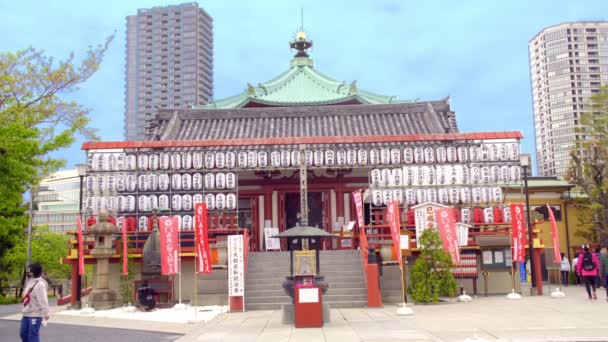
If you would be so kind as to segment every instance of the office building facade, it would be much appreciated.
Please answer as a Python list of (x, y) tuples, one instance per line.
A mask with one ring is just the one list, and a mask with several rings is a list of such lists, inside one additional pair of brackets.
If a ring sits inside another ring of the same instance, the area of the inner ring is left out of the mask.
[(77, 169), (70, 169), (56, 172), (41, 181), (38, 190), (34, 194), (34, 202), (37, 207), (33, 214), (34, 221), (33, 222), (34, 226), (41, 226), (45, 225), (49, 227), (50, 231), (59, 232), (76, 231), (76, 219), (79, 214), (80, 188), (80, 179)]
[(534, 118), (538, 175), (563, 177), (570, 163), (570, 153), (575, 146), (576, 141), (586, 138), (576, 129), (581, 127), (580, 120), (581, 114), (589, 110), (591, 96), (599, 91), (600, 87), (608, 83), (608, 22), (573, 22), (561, 24), (547, 28), (538, 33), (529, 43), (529, 56)]
[(126, 66), (125, 115), (124, 128), (126, 140), (144, 140), (146, 123), (156, 108), (180, 108), (209, 103), (213, 96), (213, 19), (196, 3), (186, 3), (180, 5), (139, 9), (137, 15), (127, 16), (126, 45), (127, 55)]

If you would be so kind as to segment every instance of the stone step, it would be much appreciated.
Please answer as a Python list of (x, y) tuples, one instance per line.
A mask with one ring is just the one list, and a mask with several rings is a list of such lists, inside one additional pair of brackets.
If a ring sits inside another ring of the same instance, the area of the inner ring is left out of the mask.
[[(282, 280), (274, 284), (264, 284), (246, 283), (246, 291), (271, 290), (277, 289), (282, 291)], [(366, 289), (366, 284), (364, 280), (362, 280), (353, 282), (329, 283), (330, 289), (356, 288), (361, 288)]]
[[(342, 283), (346, 283), (359, 282), (364, 279), (363, 275), (356, 275), (354, 276), (339, 276), (328, 278), (326, 278), (326, 281), (331, 284)], [(277, 283), (282, 284), (284, 277), (268, 278), (259, 278), (253, 279), (248, 277), (246, 280), (246, 285), (261, 284), (273, 284)]]
[[(334, 277), (347, 276), (363, 276), (363, 271), (359, 269), (351, 269), (345, 268), (347, 269), (342, 269), (329, 271), (325, 271), (320, 274), (325, 277), (326, 279)], [(263, 272), (248, 272), (247, 277), (249, 279), (274, 278), (283, 278), (289, 274), (287, 272), (283, 275), (279, 273)]]
[(261, 303), (268, 303), (283, 304), (287, 304), (292, 302), (292, 300), (289, 296), (285, 295), (283, 296), (276, 296), (254, 297), (250, 297), (246, 296), (246, 303), (250, 304)]
[[(330, 287), (324, 297), (325, 298), (328, 296), (341, 296), (345, 295), (362, 296), (360, 295), (367, 296), (367, 288), (332, 288)], [(282, 288), (278, 289), (274, 288), (272, 289), (246, 290), (246, 297), (249, 298), (258, 297), (287, 296)], [(337, 300), (341, 297), (330, 297), (331, 300)]]
[[(277, 303), (246, 303), (246, 310), (281, 310), (281, 304)], [(362, 308), (367, 306), (367, 300), (363, 301), (340, 302), (328, 303), (330, 308)]]

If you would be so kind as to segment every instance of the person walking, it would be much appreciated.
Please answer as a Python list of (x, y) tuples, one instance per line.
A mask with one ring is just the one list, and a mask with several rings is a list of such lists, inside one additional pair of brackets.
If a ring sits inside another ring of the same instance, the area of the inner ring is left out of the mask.
[[(595, 279), (599, 273), (600, 266), (599, 261), (594, 253), (591, 253), (588, 245), (585, 245), (583, 249), (583, 253), (580, 254), (578, 259), (579, 259), (577, 266), (577, 272), (581, 277), (584, 281), (589, 300), (593, 299), (597, 299), (596, 288), (596, 283)], [(593, 292), (590, 292), (592, 288)]]
[[(598, 274), (595, 279), (596, 283), (596, 288), (598, 288), (599, 289), (602, 285), (603, 282), (601, 278), (601, 271), (599, 267), (598, 268)], [(601, 246), (600, 248), (599, 246), (595, 248), (595, 254), (599, 262), (600, 259), (601, 260), (602, 255), (601, 250)]]
[(602, 280), (604, 285), (606, 289), (606, 301), (608, 301), (608, 253), (603, 253), (602, 255), (600, 264), (601, 264), (600, 272), (602, 276)]
[(581, 280), (579, 275), (577, 271), (578, 257), (578, 255), (575, 255), (572, 261), (572, 272), (574, 272), (576, 280), (576, 285), (580, 285), (581, 284)]
[(569, 260), (565, 257), (565, 253), (561, 252), (561, 260), (560, 269), (561, 273), (562, 285), (563, 285), (567, 287), (569, 282), (569, 278), (570, 264)]
[(42, 277), (42, 266), (38, 263), (33, 263), (28, 266), (27, 273), (29, 279), (22, 296), (23, 309), (22, 307), (22, 316), (20, 327), (20, 337), (23, 342), (40, 342), (39, 334), (40, 326), (49, 319), (49, 307), (47, 293), (47, 283)]

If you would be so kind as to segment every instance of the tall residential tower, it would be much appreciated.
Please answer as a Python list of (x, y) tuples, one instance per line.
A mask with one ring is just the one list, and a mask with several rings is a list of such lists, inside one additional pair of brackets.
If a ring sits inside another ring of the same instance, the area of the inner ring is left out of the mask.
[(177, 108), (209, 103), (213, 96), (213, 19), (196, 3), (185, 3), (179, 5), (138, 10), (137, 15), (127, 16), (127, 31), (126, 48), (127, 52), (126, 71), (126, 92), (124, 129), (126, 140), (144, 140), (146, 119), (155, 111), (155, 107), (164, 108)]
[(590, 96), (598, 92), (599, 87), (608, 83), (608, 22), (575, 22), (561, 24), (544, 29), (529, 41), (529, 55), (535, 131), (537, 163), (539, 176), (563, 176), (568, 166), (570, 158), (569, 153), (574, 147), (576, 141), (585, 138), (575, 130), (580, 124), (580, 115), (589, 109)]

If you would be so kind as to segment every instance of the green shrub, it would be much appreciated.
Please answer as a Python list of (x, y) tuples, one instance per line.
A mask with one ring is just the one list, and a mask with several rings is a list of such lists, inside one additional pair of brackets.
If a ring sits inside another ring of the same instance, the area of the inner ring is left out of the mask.
[(413, 300), (418, 303), (438, 303), (440, 296), (446, 296), (451, 297), (455, 296), (458, 288), (451, 271), (455, 267), (449, 254), (444, 251), (439, 233), (434, 229), (427, 229), (420, 235), (420, 253), (412, 269), (411, 278), (411, 282), (408, 291), (411, 295)]
[(0, 305), (4, 305), (21, 303), (21, 298), (17, 297), (10, 297), (0, 296)]

